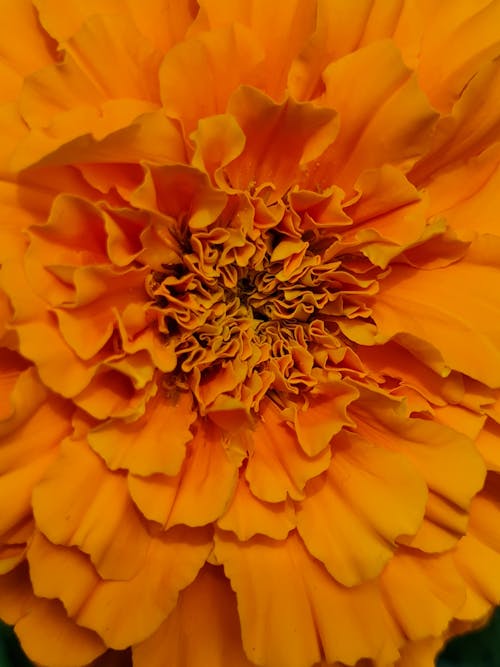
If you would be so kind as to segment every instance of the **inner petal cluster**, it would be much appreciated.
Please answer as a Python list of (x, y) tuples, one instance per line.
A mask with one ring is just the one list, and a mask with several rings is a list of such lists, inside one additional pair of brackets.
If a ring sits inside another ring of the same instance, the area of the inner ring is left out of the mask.
[(346, 347), (336, 319), (347, 312), (354, 316), (363, 315), (359, 300), (363, 293), (373, 291), (374, 279), (369, 276), (360, 277), (344, 266), (339, 249), (335, 251), (334, 239), (318, 232), (318, 226), (309, 213), (301, 215), (285, 200), (273, 204), (260, 219), (249, 198), (241, 196), (230, 198), (223, 214), (208, 228), (172, 227), (168, 235), (174, 248), (171, 261), (162, 264), (161, 270), (152, 271), (145, 282), (157, 323), (158, 332), (175, 348), (177, 366), (165, 379), (166, 386), (192, 390), (202, 411), (222, 394), (244, 404), (247, 410), (256, 411), (265, 393), (297, 395), (313, 387), (345, 357)]

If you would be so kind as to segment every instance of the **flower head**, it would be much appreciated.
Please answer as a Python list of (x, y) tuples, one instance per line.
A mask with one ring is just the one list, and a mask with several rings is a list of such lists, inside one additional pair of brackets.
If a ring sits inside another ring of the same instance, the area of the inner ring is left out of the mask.
[(499, 601), (500, 387), (498, 186), (500, 177), (500, 2), (265, 0), (99, 0), (6, 0), (2, 27), (0, 187), (0, 500), (0, 615), (14, 627), (29, 657), (50, 667), (129, 664), (139, 667), (326, 667), (361, 664), (376, 667), (430, 665), (446, 639), (482, 622)]

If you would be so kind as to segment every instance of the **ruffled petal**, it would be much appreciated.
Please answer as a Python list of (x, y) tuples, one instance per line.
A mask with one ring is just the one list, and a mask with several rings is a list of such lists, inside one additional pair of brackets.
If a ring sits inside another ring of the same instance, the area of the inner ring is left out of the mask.
[(109, 648), (123, 649), (150, 636), (173, 610), (177, 600), (178, 592), (191, 583), (207, 558), (211, 545), (210, 533), (203, 529), (189, 529), (179, 527), (152, 538), (144, 564), (137, 574), (128, 581), (101, 581), (87, 557), (78, 550), (54, 545), (39, 533), (35, 534), (28, 551), (31, 578), (36, 595), (48, 598), (60, 598), (67, 612), (79, 625), (92, 629), (100, 635)]
[[(124, 474), (110, 472), (85, 442), (66, 440), (61, 447), (60, 455), (41, 482), (36, 487), (33, 496), (33, 509), (38, 527), (53, 543), (77, 547), (89, 555), (99, 574), (107, 579), (129, 579), (136, 574), (143, 563), (150, 543), (150, 537), (128, 493), (126, 478)], [(58, 509), (62, 507), (66, 508), (62, 514)], [(134, 549), (127, 548), (133, 543)]]
[(253, 444), (245, 474), (251, 490), (259, 499), (269, 502), (283, 502), (288, 496), (296, 501), (304, 497), (304, 488), (307, 481), (323, 472), (328, 466), (330, 458), (330, 449), (324, 448), (317, 456), (310, 457), (305, 454), (300, 446), (296, 435), (280, 416), (278, 409), (270, 400), (261, 405), (260, 418), (253, 433)]
[(220, 568), (207, 565), (200, 572), (194, 582), (181, 592), (175, 609), (166, 620), (150, 638), (134, 647), (133, 652), (134, 666), (139, 667), (164, 667), (167, 660), (170, 667), (182, 667), (186, 665), (193, 667), (247, 667), (254, 665), (246, 657), (241, 644), (239, 619), (235, 596)]
[(208, 422), (198, 422), (195, 428), (194, 437), (188, 445), (186, 458), (177, 476), (157, 475), (146, 477), (140, 477), (136, 475), (129, 475), (128, 482), (131, 496), (139, 509), (147, 518), (161, 524), (167, 529), (178, 524), (184, 524), (190, 526), (200, 526), (210, 523), (223, 514), (232, 497), (237, 479), (237, 469), (235, 464), (230, 460), (221, 440), (220, 431)]
[(444, 270), (422, 271), (399, 265), (394, 265), (391, 274), (380, 283), (380, 292), (372, 303), (372, 315), (378, 329), (380, 338), (384, 340), (397, 336), (398, 342), (407, 348), (440, 375), (445, 376), (452, 370), (457, 370), (465, 373), (489, 386), (498, 386), (500, 382), (500, 339), (493, 325), (500, 318), (500, 308), (495, 296), (500, 287), (497, 267), (500, 248), (497, 238), (484, 236), (473, 243), (463, 260), (449, 266)]
[(360, 656), (375, 658), (382, 664), (390, 664), (398, 655), (399, 636), (374, 584), (369, 583), (353, 588), (345, 588), (331, 578), (321, 564), (310, 556), (297, 536), (293, 532), (286, 541), (278, 542), (263, 538), (257, 538), (241, 544), (227, 534), (216, 536), (215, 553), (237, 595), (242, 631), (243, 646), (251, 661), (270, 667), (301, 667), (319, 662), (323, 652), (328, 662), (340, 661), (353, 665)]
[[(311, 170), (308, 181), (328, 185), (333, 183), (349, 190), (359, 174), (365, 170), (389, 164), (408, 171), (428, 147), (437, 115), (419, 88), (415, 77), (403, 63), (401, 57), (393, 43), (384, 40), (365, 47), (332, 63), (324, 72), (326, 91), (319, 101), (339, 112), (341, 130), (334, 144), (322, 157), (319, 166)], [(361, 77), (365, 80), (365, 85), (352, 88), (352, 83)], [(366, 72), (371, 72), (367, 80)]]
[[(92, 448), (104, 458), (108, 467), (112, 470), (124, 468), (136, 475), (147, 476), (159, 473), (172, 476), (178, 473), (186, 454), (186, 446), (193, 438), (190, 428), (196, 417), (192, 404), (192, 397), (186, 393), (168, 400), (161, 394), (147, 402), (145, 415), (134, 421), (110, 420), (92, 430), (87, 437)], [(164, 427), (168, 423), (168, 430)]]
[(358, 433), (374, 444), (406, 456), (425, 481), (429, 492), (424, 520), (414, 537), (399, 538), (400, 542), (408, 543), (417, 548), (432, 552), (445, 550), (455, 545), (459, 537), (466, 532), (470, 502), (483, 485), (485, 476), (485, 465), (469, 438), (450, 428), (429, 420), (398, 415), (388, 399), (369, 392), (364, 402), (356, 405)]
[(18, 621), (15, 627), (16, 633), (25, 652), (30, 659), (39, 663), (53, 667), (81, 667), (82, 663), (90, 662), (106, 650), (106, 646), (96, 633), (80, 626), (68, 618), (62, 604), (56, 600), (36, 599), (27, 614)]
[(281, 502), (270, 503), (257, 498), (252, 492), (244, 476), (240, 478), (231, 502), (224, 515), (217, 521), (217, 525), (224, 530), (234, 532), (239, 540), (247, 540), (256, 535), (264, 535), (277, 540), (285, 539), (287, 535), (296, 525), (295, 514), (292, 502), (288, 499)]
[(368, 441), (346, 432), (335, 437), (332, 444), (333, 450), (331, 464), (326, 474), (308, 484), (306, 497), (300, 504), (297, 514), (298, 531), (311, 554), (323, 562), (330, 574), (339, 582), (347, 586), (357, 585), (365, 580), (375, 578), (393, 555), (396, 548), (396, 538), (402, 535), (410, 535), (416, 532), (423, 518), (427, 496), (427, 488), (421, 477), (404, 456), (375, 447)]

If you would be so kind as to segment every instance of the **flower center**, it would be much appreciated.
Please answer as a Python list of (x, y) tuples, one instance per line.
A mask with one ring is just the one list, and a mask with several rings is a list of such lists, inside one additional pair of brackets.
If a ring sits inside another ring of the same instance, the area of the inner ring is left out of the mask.
[(167, 378), (167, 383), (193, 392), (203, 413), (217, 397), (223, 394), (244, 403), (249, 410), (257, 410), (261, 398), (268, 392), (297, 395), (314, 387), (345, 355), (345, 346), (336, 321), (344, 306), (346, 275), (339, 260), (327, 261), (321, 244), (311, 237), (310, 241), (272, 229), (259, 230), (253, 225), (243, 233), (228, 229), (191, 231), (181, 244), (185, 251), (176, 261), (149, 275), (146, 286), (157, 321), (158, 330), (169, 344), (175, 347), (177, 367)]

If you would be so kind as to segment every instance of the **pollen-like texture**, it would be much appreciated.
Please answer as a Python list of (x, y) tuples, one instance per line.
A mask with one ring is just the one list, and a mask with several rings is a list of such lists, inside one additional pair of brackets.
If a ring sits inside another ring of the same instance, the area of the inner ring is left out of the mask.
[(429, 667), (448, 638), (484, 623), (500, 599), (500, 194), (500, 0), (1, 0), (0, 43), (0, 617), (13, 626), (29, 659), (45, 667)]

